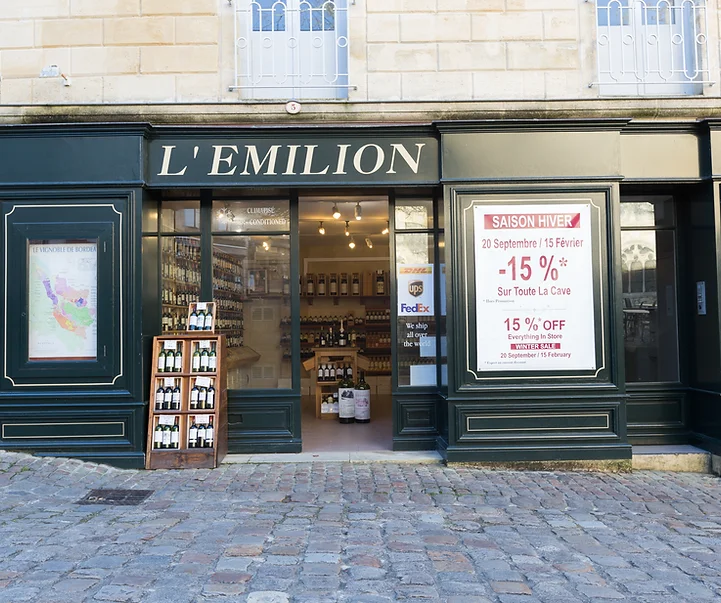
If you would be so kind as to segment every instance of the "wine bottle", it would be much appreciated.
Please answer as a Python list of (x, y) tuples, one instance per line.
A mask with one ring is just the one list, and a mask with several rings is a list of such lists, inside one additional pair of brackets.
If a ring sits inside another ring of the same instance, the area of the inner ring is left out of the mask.
[(198, 347), (197, 346), (194, 352), (193, 351), (192, 360), (192, 372), (196, 372), (200, 371), (200, 363), (201, 355)]
[(174, 369), (173, 367), (174, 372), (182, 372), (182, 363), (183, 359), (182, 352), (182, 347), (179, 346), (175, 353), (174, 362)]
[(181, 391), (179, 385), (176, 385), (172, 391), (172, 410), (180, 411), (181, 403)]
[(210, 331), (212, 326), (212, 319), (213, 317), (210, 308), (206, 312), (204, 321), (203, 330)]
[(190, 409), (195, 411), (198, 407), (199, 396), (200, 390), (196, 383), (191, 390), (190, 403)]
[(214, 349), (211, 349), (210, 353), (209, 354), (208, 366), (208, 370), (212, 372), (217, 370), (217, 357), (216, 353)]
[(330, 381), (332, 380), (330, 371), (331, 371), (330, 365), (326, 364), (325, 366), (324, 364), (324, 376), (323, 380), (326, 381)]
[(343, 320), (342, 319), (340, 323), (339, 338), (339, 345), (340, 347), (344, 347), (348, 344), (347, 343), (346, 335), (344, 327)]
[(340, 280), (340, 295), (343, 296), (347, 296), (348, 294), (348, 279), (346, 274), (342, 274)]
[(162, 448), (163, 434), (163, 426), (159, 423), (154, 430), (153, 447), (154, 449), (158, 449)]
[(312, 275), (308, 274), (310, 275), (307, 275), (306, 288), (306, 295), (309, 296), (313, 296), (314, 294), (314, 283)]
[(345, 375), (345, 379), (353, 381), (353, 369), (352, 367), (349, 363), (346, 368)]
[(214, 409), (215, 401), (215, 397), (216, 391), (214, 387), (211, 385), (207, 388), (206, 407), (208, 409)]
[(171, 410), (172, 406), (173, 388), (169, 386), (165, 388), (164, 393), (163, 410)]
[(196, 325), (196, 330), (203, 330), (205, 322), (206, 312), (205, 310), (198, 310), (197, 312)]
[(198, 320), (198, 315), (195, 310), (193, 310), (190, 315), (189, 322), (189, 330), (193, 331), (198, 329), (197, 328)]
[(179, 417), (175, 417), (175, 421), (174, 424), (171, 428), (171, 436), (170, 447), (174, 449), (179, 449)]
[(324, 381), (324, 364), (319, 364), (318, 370), (317, 381), (320, 382)]
[(208, 372), (209, 362), (209, 355), (208, 351), (205, 347), (201, 352), (200, 359), (200, 372)]
[(326, 292), (326, 288), (325, 277), (324, 275), (319, 275), (318, 278), (318, 295), (321, 296), (325, 296)]
[(197, 424), (197, 446), (195, 447), (201, 448), (205, 447), (206, 428), (204, 424)]
[(164, 401), (164, 389), (161, 384), (156, 391), (155, 398), (155, 410), (162, 410)]
[(206, 426), (205, 433), (205, 448), (213, 448), (214, 444), (214, 435), (213, 416), (209, 417), (209, 422)]
[(198, 432), (198, 428), (195, 422), (195, 420), (193, 417), (193, 421), (189, 429), (188, 438), (188, 447), (193, 448), (197, 447)]
[(345, 379), (340, 382), (338, 387), (339, 407), (339, 422), (344, 424), (353, 423), (355, 419), (354, 388), (354, 383), (350, 380)]
[(358, 383), (356, 385), (354, 391), (355, 415), (355, 422), (360, 423), (368, 423), (370, 420), (370, 387), (366, 382), (364, 378), (364, 374), (361, 370)]
[(161, 448), (165, 449), (169, 449), (171, 446), (171, 425), (164, 425), (163, 427)]
[(385, 282), (383, 272), (382, 270), (376, 270), (376, 295), (385, 295)]
[(360, 283), (359, 278), (357, 274), (353, 274), (352, 281), (352, 288), (351, 286), (352, 294), (353, 296), (357, 296), (360, 295)]
[(165, 372), (172, 372), (174, 368), (175, 362), (175, 353), (171, 350), (167, 350), (165, 357)]
[(198, 404), (198, 408), (200, 409), (204, 409), (206, 408), (207, 396), (207, 388), (205, 387), (200, 387), (199, 389)]
[(336, 368), (335, 373), (335, 379), (339, 381), (341, 381), (345, 378), (343, 373), (343, 369), (342, 365), (339, 364)]
[(329, 294), (332, 296), (336, 296), (338, 293), (338, 285), (337, 278), (335, 274), (334, 274), (330, 276), (329, 289)]
[(160, 372), (164, 372), (165, 370), (166, 357), (165, 350), (161, 349), (159, 352), (157, 360), (157, 371)]

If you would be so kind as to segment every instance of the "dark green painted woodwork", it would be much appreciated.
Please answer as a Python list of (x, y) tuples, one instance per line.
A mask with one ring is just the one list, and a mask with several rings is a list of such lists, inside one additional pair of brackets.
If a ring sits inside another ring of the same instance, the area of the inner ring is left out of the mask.
[(629, 120), (616, 119), (612, 120), (522, 120), (439, 123), (438, 127), (442, 134), (442, 182), (452, 182), (529, 180), (576, 179), (580, 181), (596, 179), (609, 180), (620, 176), (620, 131)]
[(401, 393), (396, 392), (393, 396), (393, 450), (435, 450), (437, 445), (438, 426), (439, 396), (435, 393), (413, 393), (409, 392)]
[(274, 395), (274, 392), (258, 392), (250, 393), (234, 391), (229, 398), (228, 411), (229, 440), (228, 445), (228, 453), (246, 453), (301, 452), (300, 395)]
[(0, 126), (0, 157), (4, 158), (0, 164), (0, 186), (77, 185), (100, 185), (119, 184), (125, 186), (139, 185), (143, 179), (143, 138), (147, 129), (146, 125), (100, 124), (85, 124), (81, 126), (58, 125), (36, 126)]
[[(8, 377), (3, 377), (0, 389), (0, 423), (8, 436), (0, 438), (0, 447), (16, 450), (33, 450), (81, 458), (102, 458), (104, 462), (142, 468), (146, 415), (140, 347), (140, 308), (141, 272), (136, 269), (140, 261), (139, 212), (138, 191), (131, 189), (83, 189), (2, 191), (3, 235), (13, 261), (3, 265), (3, 279), (15, 284), (4, 295), (8, 317), (17, 317), (2, 334), (2, 341), (7, 334), (7, 359)], [(36, 238), (87, 238), (97, 238), (99, 243), (98, 298), (98, 361), (27, 361), (27, 241)], [(109, 436), (108, 423), (116, 427), (120, 421), (124, 435)], [(97, 423), (96, 432), (90, 426)]]
[(687, 442), (690, 434), (688, 423), (687, 392), (683, 390), (675, 393), (667, 391), (638, 393), (634, 392), (629, 392), (627, 403), (627, 413), (628, 423), (627, 427), (629, 442), (634, 445), (655, 445)]
[(125, 204), (104, 203), (100, 200), (91, 200), (79, 206), (48, 198), (41, 202), (3, 203), (7, 255), (15, 260), (7, 264), (7, 278), (9, 283), (27, 283), (29, 272), (28, 246), (32, 240), (91, 240), (97, 243), (97, 356), (96, 360), (52, 361), (28, 360), (29, 325), (28, 306), (29, 287), (9, 287), (6, 296), (8, 308), (23, 308), (15, 327), (7, 333), (7, 350), (14, 351), (6, 359), (7, 371), (2, 382), (2, 389), (11, 389), (19, 385), (89, 384), (124, 386), (122, 359), (117, 353), (120, 349), (123, 304), (120, 298), (121, 282), (126, 278), (121, 271), (112, 269), (120, 266), (120, 235), (123, 214), (117, 210)]
[[(616, 310), (610, 292), (613, 286), (609, 265), (610, 232), (607, 218), (611, 207), (611, 188), (585, 187), (498, 187), (459, 187), (450, 188), (447, 208), (452, 224), (446, 252), (452, 263), (450, 281), (447, 290), (451, 292), (448, 307), (453, 314), (454, 331), (451, 335), (454, 342), (452, 369), (449, 373), (449, 397), (473, 391), (478, 391), (551, 387), (556, 390), (560, 387), (585, 388), (602, 387), (616, 391), (620, 383), (613, 329), (619, 329)], [(595, 312), (596, 370), (551, 372), (547, 371), (512, 371), (477, 372), (476, 349), (476, 321), (484, 319), (475, 315), (475, 280), (474, 229), (472, 209), (477, 204), (552, 204), (575, 203), (586, 200), (592, 201), (592, 249), (593, 291)]]
[[(690, 428), (690, 441), (721, 453), (721, 318), (718, 255), (721, 244), (721, 193), (718, 182), (691, 183), (712, 173), (721, 178), (721, 120), (682, 126), (612, 120), (558, 120), (542, 122), (445, 123), (419, 128), (317, 128), (279, 129), (154, 127), (147, 125), (97, 124), (0, 127), (0, 148), (5, 162), (0, 169), (3, 205), (46, 201), (52, 206), (42, 221), (73, 229), (78, 220), (64, 205), (100, 201), (113, 204), (123, 215), (123, 229), (112, 226), (113, 253), (112, 274), (123, 265), (123, 327), (109, 354), (123, 358), (123, 374), (111, 386), (20, 388), (0, 389), (0, 424), (9, 427), (11, 438), (0, 441), (3, 448), (69, 456), (128, 467), (143, 465), (149, 349), (153, 334), (159, 333), (159, 259), (151, 238), (141, 241), (141, 194), (152, 207), (152, 193), (133, 188), (152, 178), (143, 171), (148, 158), (146, 140), (156, 147), (179, 140), (213, 144), (225, 140), (283, 140), (283, 144), (322, 145), (325, 139), (335, 144), (375, 143), (380, 145), (404, 139), (442, 138), (443, 174), (437, 165), (423, 165), (418, 178), (377, 170), (376, 176), (325, 180), (317, 173), (285, 183), (279, 178), (261, 179), (266, 186), (382, 184), (455, 181), (445, 189), (449, 370), (448, 399), (429, 391), (394, 389), (394, 450), (431, 446), (432, 439), (450, 461), (622, 459), (630, 455), (629, 443), (681, 442)], [(458, 380), (456, 360), (462, 357), (460, 317), (464, 308), (456, 287), (466, 275), (460, 271), (459, 222), (453, 203), (459, 193), (489, 194), (494, 187), (499, 194), (547, 195), (595, 192), (605, 196), (604, 259), (598, 270), (603, 298), (609, 303), (604, 318), (608, 336), (608, 370), (603, 378), (548, 383), (542, 378), (526, 389), (513, 382), (498, 388)], [(679, 312), (685, 320), (679, 325), (682, 354), (682, 384), (625, 388), (619, 294), (620, 276), (618, 211), (620, 182), (654, 182), (662, 193), (681, 182), (673, 191), (683, 215), (679, 225)], [(299, 451), (301, 447), (299, 382), (300, 366), (295, 360), (292, 392), (230, 392), (231, 452)], [(299, 359), (297, 236), (292, 236), (292, 301), (293, 357)], [(106, 427), (88, 431), (89, 421), (124, 422), (125, 438), (107, 437)], [(707, 316), (695, 314), (695, 281), (707, 282)], [(19, 423), (35, 424), (39, 436), (29, 444), (14, 440), (13, 434), (33, 434)], [(23, 312), (21, 296), (7, 296), (8, 316), (20, 316)], [(614, 427), (603, 431), (595, 415), (606, 412)], [(293, 233), (297, 233), (297, 191), (293, 191)], [(493, 427), (495, 433), (462, 430), (469, 417), (472, 429)], [(674, 159), (661, 149), (688, 149)], [(173, 180), (173, 186), (195, 186), (192, 179)], [(531, 427), (537, 435), (528, 440), (518, 436)], [(223, 180), (219, 186), (243, 186), (244, 182)], [(559, 429), (579, 438), (556, 438)], [(318, 171), (319, 149), (309, 171)], [(641, 152), (653, 145), (656, 159)], [(84, 367), (76, 367), (68, 374), (87, 374)], [(509, 423), (511, 438), (498, 435)], [(52, 429), (51, 422), (77, 424)], [(13, 322), (7, 336), (19, 336)], [(698, 144), (697, 153), (691, 153), (692, 137)], [(512, 419), (492, 418), (502, 411)], [(44, 157), (41, 170), (35, 158)], [(542, 415), (534, 422), (532, 412)]]
[(355, 129), (315, 128), (294, 128), (274, 129), (231, 127), (197, 130), (192, 134), (178, 134), (177, 129), (154, 128), (149, 144), (149, 166), (147, 182), (149, 186), (177, 187), (280, 186), (360, 186), (437, 184), (439, 177), (437, 134), (431, 129), (415, 127), (367, 127)]
[[(617, 211), (618, 189), (613, 184), (601, 185), (485, 185), (469, 184), (446, 187), (445, 215), (447, 220), (446, 257), (451, 266), (448, 276), (447, 291), (449, 353), (448, 436), (438, 440), (448, 460), (548, 460), (630, 458), (631, 449), (627, 441), (623, 368), (618, 361), (622, 356), (622, 321), (614, 293), (620, 289), (618, 261), (610, 251), (617, 248), (612, 218)], [(542, 203), (552, 199), (554, 203), (592, 199), (597, 211), (593, 211), (593, 274), (596, 317), (597, 371), (550, 373), (475, 372), (476, 327), (475, 304), (467, 302), (475, 299), (475, 270), (473, 221), (467, 218), (467, 209), (477, 203)]]

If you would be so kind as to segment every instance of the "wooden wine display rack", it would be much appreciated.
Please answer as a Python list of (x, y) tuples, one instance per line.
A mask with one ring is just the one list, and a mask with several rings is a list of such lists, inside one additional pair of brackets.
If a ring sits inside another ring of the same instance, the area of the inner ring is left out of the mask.
[(339, 380), (325, 381), (317, 381), (317, 374), (318, 367), (327, 362), (340, 361), (345, 364), (350, 364), (353, 370), (353, 380), (358, 378), (358, 369), (367, 369), (368, 363), (367, 359), (360, 355), (357, 348), (347, 347), (322, 347), (313, 349), (314, 355), (303, 363), (304, 368), (310, 372), (315, 384), (315, 406), (316, 418), (325, 419), (337, 419), (340, 414), (331, 412), (321, 413), (323, 397), (338, 389)]
[[(183, 334), (156, 336), (153, 342), (153, 369), (150, 387), (150, 396), (146, 461), (146, 469), (216, 468), (227, 453), (228, 426), (227, 415), (227, 370), (225, 358), (226, 344), (224, 335), (198, 331)], [(214, 435), (214, 446), (207, 448), (188, 448), (189, 430), (195, 416), (209, 416), (213, 417)], [(179, 418), (179, 448), (154, 449), (154, 431), (159, 422), (164, 421), (163, 417)], [(171, 379), (181, 387), (180, 410), (156, 410), (155, 394), (160, 384), (164, 386), (166, 378)], [(214, 409), (190, 409), (191, 391), (198, 378), (208, 378), (215, 389)], [(158, 371), (158, 357), (161, 350), (166, 346), (168, 342), (177, 342), (175, 346), (182, 346), (182, 364), (179, 372)], [(199, 345), (209, 345), (216, 352), (216, 367), (214, 371), (201, 372), (192, 370), (192, 354)]]

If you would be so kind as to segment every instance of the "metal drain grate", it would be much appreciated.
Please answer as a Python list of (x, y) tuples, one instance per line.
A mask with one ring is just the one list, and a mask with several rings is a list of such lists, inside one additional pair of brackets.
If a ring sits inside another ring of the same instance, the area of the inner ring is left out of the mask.
[(147, 499), (155, 491), (149, 490), (111, 489), (93, 489), (83, 498), (75, 503), (84, 505), (93, 504), (134, 506), (138, 505)]

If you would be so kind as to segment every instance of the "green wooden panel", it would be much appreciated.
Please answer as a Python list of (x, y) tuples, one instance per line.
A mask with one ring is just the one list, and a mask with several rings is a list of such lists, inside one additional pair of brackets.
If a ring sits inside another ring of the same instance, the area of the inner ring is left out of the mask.
[(40, 439), (47, 439), (52, 440), (90, 438), (96, 439), (105, 438), (126, 438), (126, 426), (124, 421), (97, 420), (93, 421), (61, 422), (57, 421), (37, 422), (20, 422), (16, 423), (7, 421), (1, 423), (1, 439), (7, 441), (18, 440), (28, 441)]

